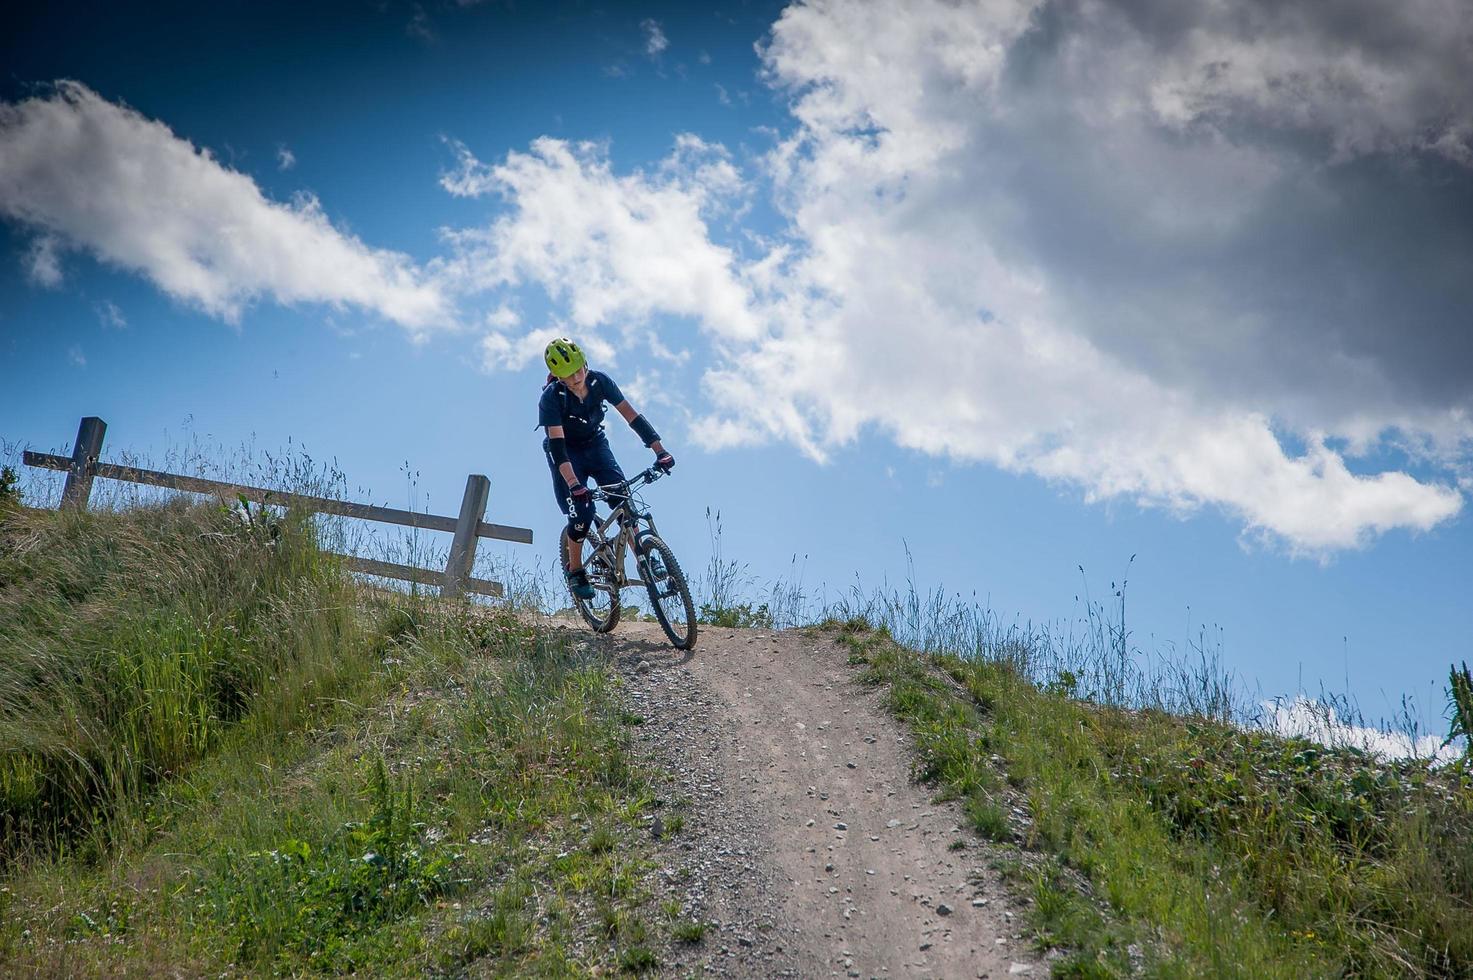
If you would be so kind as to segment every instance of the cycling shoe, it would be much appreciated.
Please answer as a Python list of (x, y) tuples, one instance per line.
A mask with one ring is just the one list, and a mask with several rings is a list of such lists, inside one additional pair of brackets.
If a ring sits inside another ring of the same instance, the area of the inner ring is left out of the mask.
[(574, 572), (565, 573), (569, 589), (576, 598), (583, 600), (592, 600), (595, 596), (595, 591), (589, 580), (585, 570), (581, 569)]

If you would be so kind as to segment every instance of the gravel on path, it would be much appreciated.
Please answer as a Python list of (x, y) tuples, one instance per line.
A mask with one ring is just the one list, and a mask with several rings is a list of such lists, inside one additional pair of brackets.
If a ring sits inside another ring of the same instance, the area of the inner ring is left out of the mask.
[(656, 811), (662, 827), (678, 812), (684, 820), (679, 832), (661, 834), (655, 885), (660, 902), (679, 901), (686, 917), (708, 923), (699, 943), (676, 942), (661, 956), (665, 974), (737, 977), (972, 977), (1043, 976), (1049, 971), (1023, 934), (1024, 909), (990, 869), (990, 846), (968, 830), (959, 805), (933, 802), (929, 788), (912, 782), (910, 741), (879, 701), (879, 693), (857, 685), (845, 651), (829, 638), (809, 631), (739, 630), (703, 626), (696, 650), (686, 655), (670, 647), (653, 623), (635, 622), (591, 641), (603, 646), (625, 678), (629, 710), (645, 717), (636, 737), (637, 752), (671, 779), (660, 795), (673, 805)]

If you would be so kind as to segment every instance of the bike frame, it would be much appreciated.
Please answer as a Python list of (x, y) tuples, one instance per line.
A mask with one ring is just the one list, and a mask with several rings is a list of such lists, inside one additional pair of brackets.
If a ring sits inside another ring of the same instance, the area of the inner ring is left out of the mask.
[[(641, 577), (628, 577), (626, 569), (626, 558), (630, 549), (637, 550), (638, 538), (645, 535), (659, 535), (652, 516), (647, 508), (641, 509), (634, 504), (644, 502), (636, 497), (636, 491), (665, 475), (659, 471), (651, 468), (626, 481), (617, 493), (602, 487), (594, 491), (594, 499), (607, 501), (617, 496), (618, 501), (607, 518), (594, 524), (587, 538), (593, 543), (593, 549), (584, 561), (585, 568), (591, 565), (595, 558), (602, 557), (614, 576), (609, 585), (616, 589), (647, 585)], [(627, 520), (620, 521), (622, 515), (627, 515)], [(610, 530), (617, 526), (611, 537)]]

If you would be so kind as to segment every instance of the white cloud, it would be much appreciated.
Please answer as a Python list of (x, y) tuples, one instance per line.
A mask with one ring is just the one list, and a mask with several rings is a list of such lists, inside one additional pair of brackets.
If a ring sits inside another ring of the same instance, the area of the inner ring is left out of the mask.
[(283, 144), (278, 146), (277, 151), (278, 169), (281, 171), (287, 171), (293, 169), (296, 164), (296, 158), (293, 152)]
[(660, 23), (652, 19), (645, 19), (641, 24), (641, 29), (645, 37), (645, 53), (652, 58), (657, 57), (669, 47), (669, 42), (662, 29)]
[[(1459, 512), (1463, 497), (1452, 487), (1398, 473), (1356, 474), (1326, 445), (1327, 437), (1376, 437), (1393, 426), (1428, 433), (1443, 425), (1456, 446), (1473, 436), (1459, 405), (1359, 405), (1356, 398), (1390, 390), (1365, 358), (1346, 358), (1328, 370), (1323, 346), (1306, 357), (1296, 383), (1212, 384), (1203, 376), (1214, 366), (1256, 377), (1284, 355), (1271, 332), (1294, 327), (1221, 301), (1212, 291), (1212, 269), (1186, 268), (1168, 278), (1152, 267), (1211, 240), (1243, 235), (1243, 229), (1299, 162), (1267, 146), (1226, 143), (1223, 118), (1207, 135), (1167, 136), (1148, 99), (1151, 73), (1161, 66), (1109, 4), (1052, 5), (1017, 2), (976, 6), (935, 3), (814, 4), (786, 9), (764, 54), (770, 82), (791, 93), (796, 127), (771, 155), (771, 167), (798, 249), (778, 274), (779, 285), (766, 309), (776, 329), (712, 378), (730, 398), (711, 426), (718, 443), (786, 438), (820, 456), (874, 425), (902, 445), (1067, 481), (1094, 498), (1125, 497), (1185, 512), (1209, 503), (1233, 511), (1250, 531), (1269, 533), (1308, 553), (1355, 546), (1390, 528), (1427, 529)], [(1119, 236), (1073, 243), (1100, 250), (1077, 262), (1029, 242), (1038, 228), (1097, 224)], [(1032, 129), (1087, 132), (1089, 142), (1051, 146)], [(1303, 456), (1286, 453), (1276, 433), (1285, 424), (1310, 446)], [(1034, 188), (1035, 175), (1062, 166), (1070, 180)], [(1057, 46), (1048, 59), (1031, 50), (1041, 31)], [(1052, 23), (1077, 8), (1085, 25)], [(1111, 292), (1124, 275), (1141, 290)]]
[(1429, 759), (1435, 764), (1445, 764), (1455, 761), (1462, 753), (1461, 747), (1455, 743), (1444, 746), (1442, 738), (1432, 735), (1413, 736), (1404, 732), (1392, 732), (1351, 723), (1342, 719), (1334, 707), (1301, 696), (1288, 703), (1280, 700), (1262, 702), (1265, 713), (1262, 727), (1276, 734), (1287, 737), (1300, 737), (1333, 748), (1353, 748), (1384, 760), (1412, 758)]
[[(134, 110), (107, 101), (79, 82), (59, 82), (51, 96), (0, 104), (0, 213), (40, 230), (53, 271), (55, 242), (92, 252), (102, 260), (145, 275), (171, 296), (234, 323), (248, 304), (264, 296), (286, 305), (307, 302), (360, 307), (417, 332), (452, 324), (454, 310), (440, 289), (404, 255), (373, 248), (333, 227), (315, 198), (303, 196), (289, 205), (268, 200), (248, 176), (224, 167), (211, 155)], [(32, 259), (32, 270), (47, 266)]]
[(485, 321), (487, 325), (498, 331), (505, 331), (518, 326), (521, 322), (521, 316), (512, 308), (503, 304), (487, 314)]
[(511, 152), (500, 165), (484, 165), (465, 148), (457, 146), (458, 168), (442, 177), (442, 186), (460, 196), (501, 195), (513, 206), (488, 227), (447, 233), (456, 255), (444, 265), (445, 280), (466, 291), (490, 290), (532, 282), (566, 305), (573, 329), (619, 324), (635, 326), (657, 312), (696, 318), (717, 336), (751, 339), (762, 329), (749, 307), (734, 253), (710, 241), (703, 215), (722, 213), (743, 185), (724, 151), (691, 136), (681, 136), (669, 157), (656, 172), (616, 177), (598, 146), (543, 138), (535, 141), (529, 154)]
[(59, 256), (59, 241), (54, 235), (43, 234), (36, 237), (31, 244), (26, 257), (26, 269), (28, 277), (33, 283), (48, 288), (56, 288), (61, 284), (63, 277)]
[(557, 327), (549, 327), (515, 337), (500, 332), (488, 333), (479, 341), (483, 368), (489, 371), (501, 369), (518, 370), (535, 363), (539, 360), (547, 343), (566, 332)]
[(121, 310), (110, 299), (93, 305), (103, 327), (111, 329), (126, 329), (127, 321)]
[[(712, 350), (702, 392), (709, 412), (692, 433), (711, 447), (785, 440), (820, 461), (868, 428), (930, 456), (985, 463), (1079, 487), (1089, 500), (1123, 498), (1185, 514), (1207, 507), (1227, 511), (1248, 535), (1320, 557), (1395, 529), (1427, 531), (1461, 512), (1473, 449), (1473, 348), (1466, 343), (1466, 264), (1473, 242), (1438, 180), (1473, 202), (1460, 154), (1469, 101), (1446, 67), (1472, 65), (1440, 36), (1430, 0), (1377, 25), (1397, 39), (1343, 37), (1345, 20), (1310, 4), (1260, 26), (1239, 24), (1218, 2), (895, 2), (797, 4), (785, 10), (763, 52), (767, 83), (789, 96), (793, 123), (764, 162), (783, 228), (751, 254), (715, 243), (712, 231), (753, 189), (720, 150), (692, 138), (661, 167), (618, 176), (598, 147), (545, 139), (490, 166), (465, 153), (444, 184), (454, 194), (501, 196), (509, 206), (488, 228), (453, 234), (455, 281), (486, 289), (536, 283), (580, 332), (674, 316), (698, 325)], [(1420, 470), (1377, 469), (1361, 457), (1388, 448), (1405, 450)], [(1305, 51), (1311, 79), (1296, 88), (1285, 50)], [(504, 360), (532, 341), (490, 340)]]

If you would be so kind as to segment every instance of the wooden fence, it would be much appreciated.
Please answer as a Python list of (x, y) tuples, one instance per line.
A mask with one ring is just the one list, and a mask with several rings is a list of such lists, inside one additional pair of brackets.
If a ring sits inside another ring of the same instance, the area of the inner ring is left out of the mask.
[(478, 540), (483, 537), (529, 544), (534, 540), (532, 530), (485, 522), (484, 517), (489, 495), (489, 479), (481, 474), (468, 476), (460, 514), (453, 518), (272, 490), (101, 462), (99, 458), (107, 423), (96, 417), (82, 418), (71, 457), (25, 451), (22, 459), (27, 466), (67, 472), (60, 508), (85, 510), (95, 477), (213, 495), (225, 500), (245, 499), (260, 504), (301, 507), (314, 512), (453, 533), (447, 565), (442, 571), (339, 554), (337, 558), (352, 571), (440, 587), (442, 596), (459, 596), (468, 591), (490, 596), (502, 596), (502, 584), (471, 577)]

